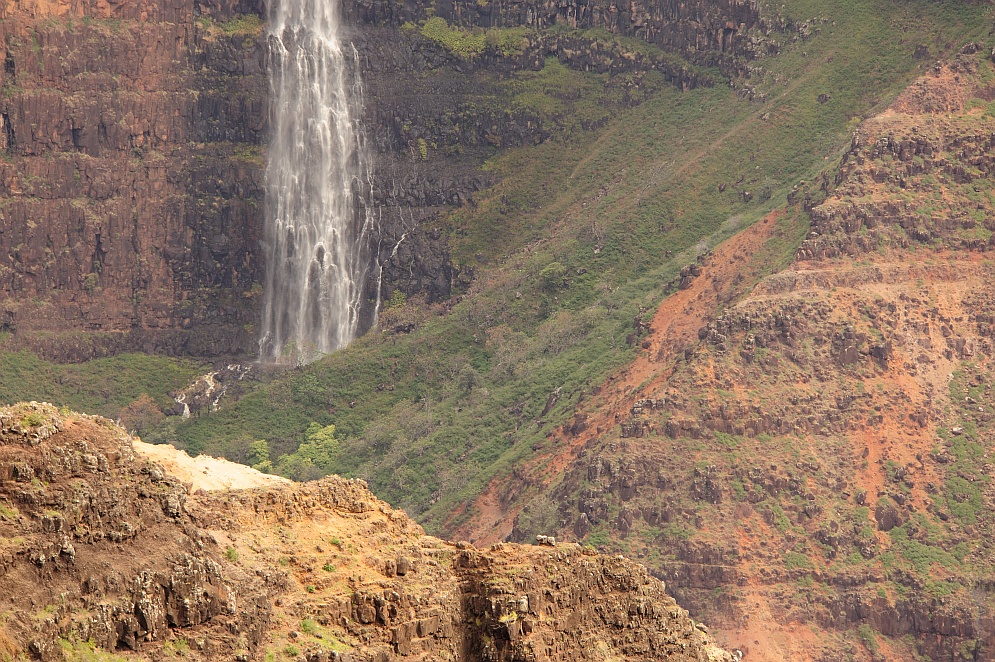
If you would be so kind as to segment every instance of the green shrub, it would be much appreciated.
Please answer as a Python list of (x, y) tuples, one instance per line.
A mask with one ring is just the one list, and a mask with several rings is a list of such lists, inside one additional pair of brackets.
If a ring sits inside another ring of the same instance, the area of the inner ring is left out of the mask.
[(485, 45), (489, 50), (506, 57), (522, 55), (528, 47), (529, 43), (528, 35), (530, 31), (526, 28), (493, 28), (487, 30), (485, 34)]
[(21, 427), (29, 428), (38, 427), (44, 425), (46, 422), (45, 416), (40, 412), (34, 411), (30, 411), (22, 416), (20, 423)]
[(124, 662), (130, 658), (126, 656), (105, 651), (98, 646), (91, 640), (83, 642), (77, 641), (70, 641), (63, 638), (59, 638), (58, 643), (61, 650), (62, 658), (70, 662)]
[(276, 464), (276, 472), (295, 480), (308, 480), (330, 473), (340, 450), (340, 442), (335, 436), (335, 425), (323, 425), (312, 422), (305, 432), (305, 441), (300, 444), (295, 452), (282, 456)]
[(565, 280), (567, 273), (567, 268), (559, 262), (554, 261), (543, 268), (539, 273), (539, 279), (545, 289), (552, 291), (562, 288), (565, 284)]
[(584, 545), (600, 549), (608, 547), (612, 542), (611, 537), (607, 530), (599, 529), (590, 531), (584, 539)]
[(458, 27), (450, 26), (442, 17), (431, 17), (423, 24), (420, 31), (424, 37), (437, 43), (455, 55), (465, 60), (474, 58), (485, 51), (486, 43), (485, 35), (481, 32), (475, 32), (464, 30)]
[(99, 275), (95, 273), (89, 273), (84, 276), (83, 283), (83, 287), (86, 291), (91, 293), (96, 290), (99, 286)]
[(14, 508), (5, 502), (0, 502), (0, 518), (12, 521), (17, 520), (19, 513), (16, 508)]
[(811, 569), (813, 565), (809, 557), (804, 554), (788, 551), (790, 552), (785, 553), (783, 558), (786, 569)]
[(874, 630), (870, 625), (865, 623), (858, 626), (857, 631), (858, 637), (863, 645), (873, 654), (878, 654), (879, 647)]
[(249, 462), (252, 468), (264, 473), (272, 473), (273, 469), (268, 442), (264, 440), (258, 440), (250, 443)]
[(239, 35), (250, 36), (262, 34), (265, 24), (262, 18), (255, 14), (244, 14), (237, 15), (228, 21), (216, 24), (217, 29), (226, 35), (230, 36)]

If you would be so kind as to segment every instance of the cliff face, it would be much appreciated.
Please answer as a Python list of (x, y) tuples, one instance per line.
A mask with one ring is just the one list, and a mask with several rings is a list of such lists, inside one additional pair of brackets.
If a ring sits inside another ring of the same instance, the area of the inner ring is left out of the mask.
[[(257, 255), (266, 85), (263, 52), (258, 44), (259, 22), (229, 20), (249, 8), (235, 3), (52, 3), (8, 3), (0, 23), (0, 41), (5, 52), (0, 110), (3, 127), (0, 191), (3, 205), (0, 227), (0, 326), (39, 348), (71, 359), (130, 346), (152, 351), (211, 355), (236, 353), (251, 343), (255, 312), (245, 302), (261, 269)], [(81, 332), (44, 340), (38, 333), (71, 330)]]
[(583, 3), (572, 0), (565, 2), (536, 2), (519, 0), (507, 3), (482, 2), (459, 0), (431, 3), (415, 0), (398, 4), (364, 0), (356, 0), (356, 11), (365, 23), (399, 25), (406, 21), (419, 20), (433, 14), (459, 26), (485, 28), (527, 26), (543, 29), (558, 25), (581, 29), (599, 28), (618, 35), (638, 38), (684, 56), (697, 63), (732, 62), (751, 52), (756, 47), (749, 30), (770, 27), (761, 17), (756, 3), (749, 0), (721, 0), (705, 2), (678, 2), (674, 0), (654, 0), (630, 3), (624, 6), (605, 0)]
[[(730, 661), (736, 658), (717, 647), (641, 566), (567, 544), (541, 548), (500, 543), (485, 551), (428, 537), (406, 516), (374, 498), (362, 482), (330, 477), (315, 483), (205, 492), (225, 468), (211, 465), (207, 481), (194, 461), (179, 455), (165, 467), (144, 458), (121, 429), (102, 419), (57, 411), (49, 405), (21, 404), (0, 411), (0, 605), (8, 615), (0, 629), (0, 653), (52, 660), (84, 654), (93, 647), (154, 658), (179, 652), (192, 659), (256, 660), (274, 652), (308, 660), (387, 661), (397, 659), (492, 661), (590, 659)], [(239, 480), (264, 484), (262, 474), (232, 464)]]
[[(57, 358), (75, 360), (128, 349), (205, 356), (254, 354), (259, 298), (264, 149), (268, 113), (263, 3), (179, 1), (166, 5), (128, 0), (120, 3), (12, 2), (3, 9), (0, 38), (5, 57), (0, 86), (0, 201), (0, 330), (14, 343)], [(367, 105), (364, 122), (376, 153), (374, 200), (382, 226), (372, 251), (384, 269), (374, 268), (366, 290), (373, 301), (379, 284), (386, 298), (396, 290), (432, 300), (444, 298), (472, 275), (453, 266), (443, 217), (493, 181), (480, 165), (500, 147), (535, 144), (564, 131), (571, 111), (545, 112), (522, 103), (508, 92), (516, 72), (540, 71), (551, 57), (575, 71), (604, 72), (608, 82), (652, 71), (683, 87), (715, 82), (686, 62), (718, 66), (729, 72), (770, 48), (759, 34), (767, 29), (752, 2), (652, 3), (621, 10), (607, 3), (591, 5), (452, 3), (431, 6), (456, 32), (474, 27), (529, 28), (469, 54), (415, 26), (433, 14), (424, 3), (348, 2), (343, 10), (363, 64)], [(552, 25), (601, 29), (659, 46), (657, 56), (610, 45), (595, 37), (549, 31)], [(638, 103), (627, 90), (616, 104)], [(681, 54), (688, 62), (665, 57), (666, 52)]]

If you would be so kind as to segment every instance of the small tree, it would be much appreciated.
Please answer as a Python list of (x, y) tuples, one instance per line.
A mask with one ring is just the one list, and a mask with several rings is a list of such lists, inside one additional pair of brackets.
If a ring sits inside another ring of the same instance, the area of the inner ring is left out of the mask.
[(265, 473), (272, 473), (273, 469), (273, 465), (270, 458), (270, 452), (267, 440), (258, 440), (251, 443), (249, 453), (249, 458), (252, 468)]
[(300, 481), (316, 479), (331, 472), (335, 460), (340, 450), (340, 441), (334, 437), (335, 425), (322, 426), (317, 423), (311, 423), (305, 433), (305, 439), (294, 453), (288, 454), (279, 458), (277, 465), (277, 472), (282, 475)]
[(162, 423), (165, 417), (154, 399), (145, 392), (140, 397), (122, 409), (118, 416), (119, 424), (131, 433), (140, 434)]
[(564, 286), (567, 273), (567, 268), (560, 263), (554, 261), (543, 268), (539, 273), (539, 279), (542, 287), (547, 290), (554, 291)]
[(295, 453), (309, 460), (316, 466), (327, 472), (331, 471), (332, 465), (337, 456), (340, 449), (340, 442), (334, 437), (335, 425), (322, 426), (317, 423), (311, 423), (305, 433), (305, 440)]

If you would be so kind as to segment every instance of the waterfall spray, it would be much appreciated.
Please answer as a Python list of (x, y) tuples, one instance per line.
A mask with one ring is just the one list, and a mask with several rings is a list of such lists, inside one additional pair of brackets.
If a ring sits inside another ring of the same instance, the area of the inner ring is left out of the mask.
[(357, 53), (351, 43), (343, 43), (340, 34), (339, 0), (272, 0), (269, 11), (270, 140), (266, 172), (265, 235), (266, 274), (260, 352), (260, 361), (305, 363), (349, 343), (359, 332), (364, 284), (370, 264), (368, 245), (375, 219), (367, 203), (371, 189), (371, 166), (358, 118), (363, 100)]

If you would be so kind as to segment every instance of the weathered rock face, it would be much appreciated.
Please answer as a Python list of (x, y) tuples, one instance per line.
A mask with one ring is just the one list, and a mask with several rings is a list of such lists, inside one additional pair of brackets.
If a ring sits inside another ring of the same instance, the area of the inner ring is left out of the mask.
[[(129, 346), (154, 351), (211, 355), (238, 353), (253, 342), (253, 285), (261, 268), (257, 256), (266, 83), (263, 52), (257, 42), (258, 24), (229, 26), (223, 22), (257, 6), (234, 3), (120, 3), (58, 3), (8, 5), (0, 27), (0, 42), (6, 54), (2, 82), (3, 162), (0, 172), (3, 221), (0, 225), (0, 326), (27, 342), (72, 359)], [(51, 347), (23, 332), (63, 332), (68, 329), (91, 333), (85, 342), (62, 335)]]
[(0, 410), (0, 605), (11, 616), (0, 629), (0, 641), (11, 655), (23, 650), (42, 660), (62, 659), (63, 652), (92, 646), (155, 657), (180, 646), (193, 659), (259, 660), (274, 650), (312, 660), (386, 661), (419, 655), (470, 662), (583, 659), (730, 661), (737, 658), (718, 648), (644, 569), (620, 557), (605, 557), (571, 544), (538, 548), (501, 543), (485, 551), (428, 537), (405, 515), (376, 500), (363, 483), (331, 477), (309, 484), (205, 493), (140, 456), (124, 432), (106, 420), (79, 415), (32, 403)]
[[(812, 231), (797, 253), (800, 260), (854, 256), (886, 246), (905, 247), (940, 243), (949, 248), (963, 250), (990, 250), (994, 245), (989, 201), (978, 194), (984, 190), (995, 169), (991, 125), (967, 106), (972, 98), (975, 103), (995, 97), (995, 87), (984, 77), (991, 68), (989, 61), (978, 56), (981, 44), (969, 44), (952, 60), (936, 64), (931, 72), (906, 89), (893, 105), (894, 114), (877, 117), (862, 124), (838, 171), (832, 196), (812, 210)], [(931, 204), (921, 204), (929, 195), (937, 199)]]
[[(0, 81), (0, 201), (0, 332), (12, 333), (12, 342), (58, 358), (76, 360), (127, 349), (216, 357), (255, 353), (261, 270), (260, 251), (264, 146), (268, 114), (263, 2), (183, 0), (166, 5), (131, 0), (115, 4), (59, 1), (7, 4), (0, 25), (0, 43), (6, 55)], [(590, 5), (451, 3), (430, 8), (456, 27), (533, 27), (512, 49), (488, 49), (472, 57), (453, 52), (406, 23), (433, 15), (425, 3), (377, 2), (345, 3), (344, 12), (362, 61), (367, 104), (364, 122), (375, 150), (374, 200), (381, 226), (372, 253), (383, 267), (372, 269), (366, 292), (422, 294), (430, 301), (446, 297), (471, 276), (454, 269), (440, 219), (493, 182), (480, 164), (498, 148), (539, 143), (560, 131), (562, 118), (512, 105), (502, 81), (519, 71), (541, 69), (550, 57), (577, 71), (594, 71), (616, 76), (654, 71), (682, 88), (714, 83), (705, 74), (672, 58), (635, 53), (589, 38), (544, 30), (553, 25), (603, 28), (618, 35), (643, 39), (696, 64), (717, 65), (729, 72), (772, 48), (762, 35), (767, 29), (753, 2), (736, 1), (682, 3), (659, 1), (620, 9), (609, 3)], [(626, 87), (618, 103), (637, 103)]]
[[(143, 641), (163, 638), (172, 628), (211, 625), (224, 629), (207, 648), (208, 652), (243, 645), (255, 649), (270, 617), (264, 582), (245, 574), (229, 577), (213, 554), (204, 552), (210, 538), (191, 526), (185, 513), (187, 490), (178, 480), (137, 456), (123, 432), (105, 419), (63, 418), (50, 406), (28, 405), (0, 411), (0, 501), (4, 547), (0, 553), (0, 580), (7, 605), (22, 616), (7, 622), (4, 636), (38, 659), (62, 659), (58, 639), (72, 631), (104, 648), (137, 650)], [(120, 562), (108, 562), (113, 555), (121, 554)]]

